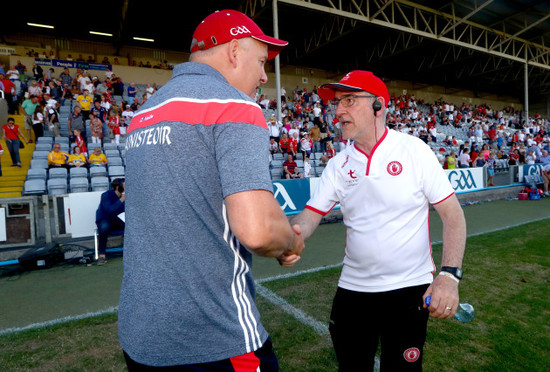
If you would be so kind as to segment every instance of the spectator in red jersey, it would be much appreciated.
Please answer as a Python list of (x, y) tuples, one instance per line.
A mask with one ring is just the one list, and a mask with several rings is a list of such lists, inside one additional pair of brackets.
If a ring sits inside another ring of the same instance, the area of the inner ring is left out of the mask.
[(283, 178), (289, 179), (302, 178), (303, 178), (303, 174), (298, 172), (300, 171), (299, 170), (297, 164), (294, 160), (293, 155), (289, 153), (288, 156), (287, 160), (283, 163)]
[(279, 142), (279, 146), (281, 153), (285, 154), (288, 153), (289, 149), (289, 139), (286, 133), (283, 133)]

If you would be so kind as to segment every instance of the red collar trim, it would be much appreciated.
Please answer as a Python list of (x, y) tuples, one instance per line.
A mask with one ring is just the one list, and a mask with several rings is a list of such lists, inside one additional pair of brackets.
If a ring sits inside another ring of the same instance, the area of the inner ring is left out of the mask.
[(382, 136), (375, 145), (372, 150), (370, 154), (370, 156), (365, 152), (359, 148), (357, 146), (354, 142), (354, 145), (355, 149), (366, 156), (367, 160), (367, 166), (366, 173), (367, 177), (369, 175), (371, 160), (376, 150), (382, 142), (386, 137), (389, 131), (390, 130), (386, 127), (383, 135)]

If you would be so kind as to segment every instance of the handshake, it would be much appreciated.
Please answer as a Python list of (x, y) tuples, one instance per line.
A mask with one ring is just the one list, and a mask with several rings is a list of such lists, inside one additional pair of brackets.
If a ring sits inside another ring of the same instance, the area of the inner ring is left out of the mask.
[(277, 259), (280, 265), (286, 267), (291, 267), (299, 261), (301, 257), (301, 254), (305, 247), (305, 242), (304, 238), (302, 234), (300, 225), (296, 224), (292, 225), (293, 235), (292, 241), (288, 250), (287, 250), (277, 257)]

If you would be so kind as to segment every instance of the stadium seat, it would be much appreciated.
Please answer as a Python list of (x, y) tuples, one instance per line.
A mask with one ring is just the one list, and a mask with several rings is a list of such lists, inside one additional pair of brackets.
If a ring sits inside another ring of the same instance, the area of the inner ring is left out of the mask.
[(55, 137), (54, 142), (54, 143), (58, 143), (65, 144), (69, 145), (69, 138), (67, 137)]
[(52, 168), (48, 170), (49, 179), (59, 178), (65, 180), (66, 183), (68, 172), (66, 168)]
[(120, 153), (118, 149), (105, 149), (104, 152), (107, 158), (112, 157), (120, 157)]
[(104, 143), (103, 145), (103, 149), (106, 154), (107, 149), (108, 150), (117, 150), (118, 152), (118, 145), (116, 143), (112, 142), (108, 143)]
[(36, 142), (37, 146), (39, 144), (49, 144), (51, 148), (51, 146), (53, 143), (53, 139), (52, 137), (48, 137), (44, 136), (45, 137), (41, 137), (37, 138)]
[[(43, 142), (37, 142), (35, 146), (35, 152), (38, 151), (46, 151), (49, 153), (52, 149), (52, 145), (51, 143)], [(39, 139), (41, 138), (45, 138), (43, 137), (39, 137)]]
[(70, 168), (69, 173), (70, 179), (77, 178), (88, 178), (88, 172), (87, 168), (83, 167), (72, 167), (74, 168)]
[(110, 186), (108, 178), (105, 176), (97, 176), (91, 178), (91, 187), (92, 191), (108, 191)]
[(42, 150), (38, 150), (34, 149), (36, 150), (32, 153), (32, 159), (48, 159), (49, 151)]
[(55, 195), (66, 194), (67, 192), (67, 181), (66, 179), (58, 178), (50, 178), (47, 182), (47, 187), (49, 196), (50, 195)]
[(26, 181), (25, 180), (23, 195), (40, 195), (46, 193), (46, 181), (42, 179), (31, 179)]
[(47, 169), (48, 167), (48, 160), (46, 159), (31, 159), (30, 168), (33, 169), (38, 169), (36, 168), (43, 169)]
[(282, 169), (278, 168), (275, 168), (271, 169), (271, 176), (272, 180), (278, 180), (282, 179)]
[(115, 178), (124, 177), (125, 175), (125, 169), (123, 166), (119, 165), (109, 165), (108, 170), (109, 178), (110, 176), (111, 180)]
[(284, 163), (282, 159), (274, 159), (271, 163), (273, 169), (280, 169), (280, 171), (283, 167), (283, 163)]
[(34, 169), (30, 169), (28, 170), (26, 179), (28, 180), (35, 179), (40, 179), (46, 181), (47, 177), (47, 170), (44, 168), (36, 168)]
[(79, 177), (74, 177), (76, 178), (71, 178), (69, 183), (70, 185), (70, 191), (71, 193), (82, 192), (88, 192), (89, 190), (89, 185), (88, 180), (87, 178)]
[(115, 156), (117, 157), (107, 157), (108, 163), (108, 165), (117, 166), (122, 166), (123, 164), (122, 158), (119, 156)]
[(106, 177), (107, 175), (107, 171), (106, 167), (102, 166), (92, 166), (89, 171), (90, 177), (90, 178), (101, 177)]

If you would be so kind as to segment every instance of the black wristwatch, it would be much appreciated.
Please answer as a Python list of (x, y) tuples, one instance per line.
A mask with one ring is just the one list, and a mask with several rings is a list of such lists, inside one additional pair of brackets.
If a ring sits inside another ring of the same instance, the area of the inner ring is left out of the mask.
[(448, 272), (458, 279), (461, 280), (463, 276), (463, 272), (461, 268), (458, 267), (442, 266), (440, 271)]

